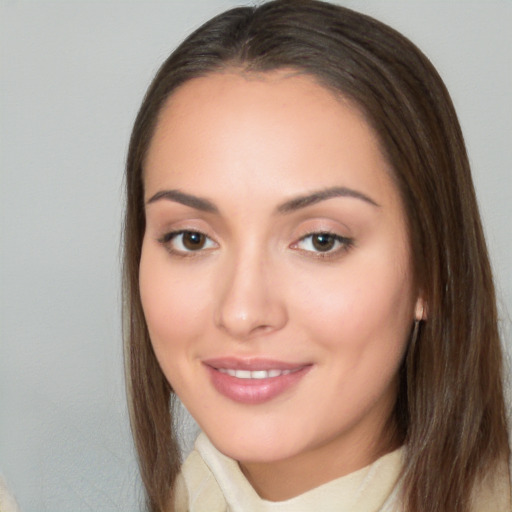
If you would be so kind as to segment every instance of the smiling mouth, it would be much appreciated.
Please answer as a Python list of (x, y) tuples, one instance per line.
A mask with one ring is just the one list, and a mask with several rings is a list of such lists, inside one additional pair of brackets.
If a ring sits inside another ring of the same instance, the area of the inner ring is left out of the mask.
[(313, 366), (311, 363), (287, 363), (279, 361), (260, 359), (245, 360), (234, 358), (224, 358), (202, 361), (209, 375), (211, 384), (216, 391), (225, 397), (235, 402), (251, 405), (261, 404), (269, 401), (284, 393), (291, 393)]
[(238, 370), (230, 368), (216, 368), (221, 373), (226, 374), (232, 377), (239, 379), (254, 379), (259, 380), (278, 377), (299, 371), (303, 368), (301, 367), (291, 370), (281, 370), (277, 369), (267, 370)]

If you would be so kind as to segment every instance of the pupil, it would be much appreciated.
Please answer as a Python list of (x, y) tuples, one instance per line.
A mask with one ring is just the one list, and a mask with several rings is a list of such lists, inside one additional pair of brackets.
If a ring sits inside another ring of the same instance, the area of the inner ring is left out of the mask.
[(186, 232), (183, 236), (183, 244), (187, 249), (191, 250), (195, 250), (199, 249), (203, 246), (205, 241), (205, 237), (203, 234), (195, 232)]
[(314, 236), (313, 241), (314, 248), (320, 251), (327, 251), (333, 248), (335, 240), (333, 236), (329, 234), (318, 234)]

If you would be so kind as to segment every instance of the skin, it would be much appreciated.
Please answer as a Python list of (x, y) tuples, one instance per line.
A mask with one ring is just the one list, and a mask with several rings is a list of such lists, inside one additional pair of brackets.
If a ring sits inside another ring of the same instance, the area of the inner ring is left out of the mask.
[[(394, 448), (388, 427), (397, 392), (397, 375), (414, 320), (423, 307), (413, 284), (406, 221), (397, 189), (373, 131), (356, 108), (304, 75), (281, 71), (254, 76), (233, 70), (189, 81), (174, 93), (163, 109), (147, 155), (144, 178), (147, 222), (140, 265), (140, 293), (152, 343), (159, 363), (170, 384), (217, 449), (236, 460), (260, 496), (270, 500), (284, 500), (363, 467)], [(298, 381), (276, 397), (259, 404), (240, 403), (221, 394), (213, 385), (203, 361), (228, 356), (248, 361), (265, 358), (309, 367)], [(334, 187), (346, 187), (356, 194), (330, 197), (302, 207), (281, 206), (291, 200)], [(206, 211), (180, 197), (154, 197), (169, 189), (207, 200), (213, 208)], [(328, 251), (318, 250), (310, 234), (328, 232), (340, 237)], [(183, 230), (202, 233), (208, 238), (190, 249), (183, 245), (183, 235), (165, 235)]]

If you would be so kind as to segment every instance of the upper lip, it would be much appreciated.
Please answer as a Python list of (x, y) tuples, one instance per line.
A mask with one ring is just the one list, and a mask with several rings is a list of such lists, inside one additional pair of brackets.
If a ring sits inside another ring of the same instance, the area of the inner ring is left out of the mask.
[(222, 369), (247, 370), (253, 371), (260, 370), (292, 370), (310, 365), (312, 363), (294, 363), (265, 358), (254, 358), (220, 357), (222, 358), (215, 358), (205, 359), (201, 362), (206, 365), (216, 369), (224, 368)]

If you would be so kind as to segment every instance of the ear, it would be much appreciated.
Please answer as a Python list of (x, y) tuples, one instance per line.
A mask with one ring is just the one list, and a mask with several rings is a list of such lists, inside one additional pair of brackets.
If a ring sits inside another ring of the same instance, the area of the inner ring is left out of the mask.
[(419, 321), (423, 321), (427, 319), (428, 315), (428, 310), (427, 305), (423, 298), (420, 293), (420, 295), (417, 299), (415, 306), (415, 320), (419, 322)]

